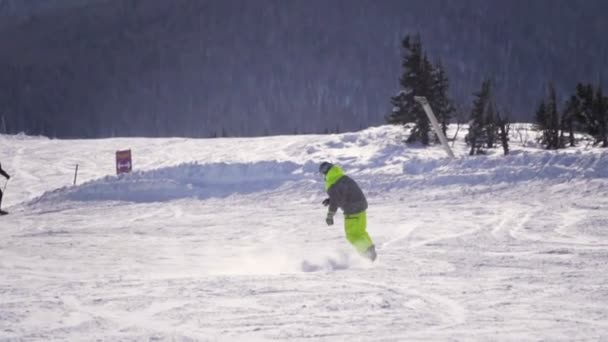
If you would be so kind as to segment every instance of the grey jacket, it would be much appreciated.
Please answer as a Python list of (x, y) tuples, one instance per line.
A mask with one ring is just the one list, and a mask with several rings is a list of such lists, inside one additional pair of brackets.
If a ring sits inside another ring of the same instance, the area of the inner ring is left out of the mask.
[(344, 214), (347, 215), (359, 213), (364, 211), (368, 208), (368, 204), (366, 198), (361, 189), (355, 181), (344, 174), (340, 179), (327, 190), (327, 192), (330, 198), (329, 211), (331, 213), (336, 213), (337, 208), (341, 208)]

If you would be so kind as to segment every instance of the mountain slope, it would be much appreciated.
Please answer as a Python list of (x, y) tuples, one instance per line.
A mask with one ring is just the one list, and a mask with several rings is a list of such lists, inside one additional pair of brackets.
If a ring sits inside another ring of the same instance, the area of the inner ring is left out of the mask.
[[(607, 337), (608, 236), (607, 231), (608, 156), (604, 150), (584, 146), (551, 153), (534, 148), (534, 132), (523, 126), (512, 131), (512, 156), (504, 157), (496, 150), (484, 156), (469, 157), (461, 136), (453, 143), (457, 158), (449, 161), (440, 147), (422, 148), (401, 144), (404, 133), (400, 127), (376, 127), (349, 134), (212, 139), (142, 139), (56, 140), (23, 136), (0, 136), (2, 166), (11, 174), (4, 202), (11, 214), (0, 218), (0, 335), (3, 339), (54, 340), (214, 340), (219, 341), (388, 340), (601, 340)], [(323, 180), (316, 171), (321, 159), (337, 162), (360, 183), (369, 200), (368, 230), (378, 248), (379, 258), (373, 265), (358, 256), (344, 238), (341, 214), (336, 217), (336, 226), (325, 227)], [(118, 177), (114, 176), (114, 150), (127, 148), (133, 151), (135, 173)], [(79, 163), (78, 185), (72, 187), (74, 164)]]
[[(404, 133), (400, 127), (377, 127), (349, 134), (216, 139), (142, 139), (59, 140), (22, 136), (0, 136), (2, 166), (12, 175), (4, 200), (11, 214), (0, 218), (0, 336), (5, 339), (50, 340), (189, 340), (246, 341), (361, 340), (601, 340), (607, 337), (608, 236), (605, 230), (607, 222), (608, 158), (603, 150), (584, 146), (551, 153), (534, 147), (534, 133), (523, 126), (512, 131), (512, 156), (504, 157), (496, 150), (485, 156), (468, 157), (461, 137), (453, 143), (457, 159), (449, 160), (438, 146), (425, 149), (401, 144)], [(360, 183), (369, 200), (368, 228), (380, 255), (372, 265), (354, 253), (344, 238), (341, 214), (333, 227), (324, 226), (323, 181), (316, 171), (320, 160), (336, 161)], [(114, 150), (127, 148), (133, 151), (135, 173), (114, 177)], [(79, 164), (78, 185), (72, 186), (74, 164)]]

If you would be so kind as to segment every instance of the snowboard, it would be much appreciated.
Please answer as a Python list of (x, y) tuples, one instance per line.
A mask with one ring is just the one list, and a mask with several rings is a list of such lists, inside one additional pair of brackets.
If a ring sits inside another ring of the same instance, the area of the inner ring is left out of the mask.
[(8, 213), (9, 212), (0, 209), (0, 216), (7, 215)]

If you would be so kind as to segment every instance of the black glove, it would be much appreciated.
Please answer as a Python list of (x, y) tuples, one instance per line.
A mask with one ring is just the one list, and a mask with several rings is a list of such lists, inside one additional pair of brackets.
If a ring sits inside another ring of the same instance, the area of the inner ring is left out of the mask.
[(335, 212), (328, 211), (326, 218), (326, 222), (328, 226), (330, 226), (334, 224), (334, 220), (333, 218), (335, 214)]
[(325, 206), (329, 206), (330, 202), (330, 198), (326, 198), (326, 199), (322, 201), (322, 204)]

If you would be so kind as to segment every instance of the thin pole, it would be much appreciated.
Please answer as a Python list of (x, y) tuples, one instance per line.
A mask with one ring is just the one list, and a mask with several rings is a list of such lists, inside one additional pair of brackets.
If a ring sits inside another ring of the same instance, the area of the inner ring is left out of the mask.
[[(9, 179), (7, 179), (3, 188), (2, 194), (4, 195), (9, 181)], [(1, 206), (1, 198), (0, 199), (0, 208)], [(0, 196), (2, 197), (4, 196)], [(1, 207), (0, 209), (1, 211)]]
[(426, 97), (420, 96), (415, 96), (414, 99), (422, 106), (434, 129), (444, 149), (450, 158), (454, 158), (454, 155), (448, 144), (447, 140), (434, 114)]
[(77, 177), (78, 169), (78, 165), (77, 163), (75, 167), (75, 171), (73, 185), (76, 185)]

